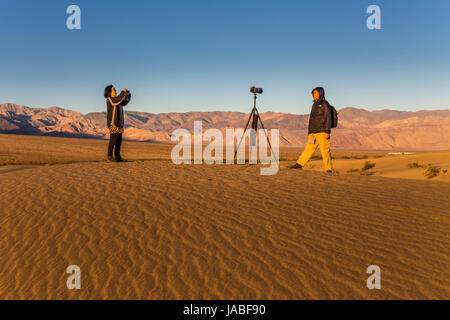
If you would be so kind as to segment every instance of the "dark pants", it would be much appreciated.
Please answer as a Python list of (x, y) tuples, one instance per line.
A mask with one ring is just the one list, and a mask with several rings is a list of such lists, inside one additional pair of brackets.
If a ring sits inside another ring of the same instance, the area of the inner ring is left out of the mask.
[(120, 151), (122, 140), (122, 133), (112, 133), (114, 134), (110, 134), (110, 139), (108, 149), (108, 156), (112, 156), (113, 154), (113, 148), (114, 150), (114, 154), (116, 159), (119, 159), (120, 157)]

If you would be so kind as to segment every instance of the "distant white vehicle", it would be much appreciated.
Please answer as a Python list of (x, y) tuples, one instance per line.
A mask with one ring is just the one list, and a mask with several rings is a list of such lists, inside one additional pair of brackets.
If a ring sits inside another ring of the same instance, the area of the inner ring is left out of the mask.
[(414, 154), (414, 152), (392, 152), (388, 153), (388, 155), (401, 155)]

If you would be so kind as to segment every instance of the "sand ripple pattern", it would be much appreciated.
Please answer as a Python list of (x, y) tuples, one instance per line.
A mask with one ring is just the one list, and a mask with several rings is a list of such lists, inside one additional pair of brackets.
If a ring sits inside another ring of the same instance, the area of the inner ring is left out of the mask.
[[(37, 167), (20, 171), (4, 172), (0, 176), (0, 299), (334, 299), (374, 298), (397, 299), (450, 298), (450, 220), (448, 202), (450, 195), (450, 184), (446, 183), (345, 175), (330, 176), (317, 172), (282, 170), (275, 176), (259, 176), (259, 167), (230, 165), (175, 166), (170, 161), (138, 161), (120, 164), (99, 162)], [(82, 289), (72, 291), (67, 289), (65, 268), (72, 264), (80, 265), (82, 274)], [(366, 289), (366, 268), (372, 264), (380, 265), (382, 272), (382, 290)]]

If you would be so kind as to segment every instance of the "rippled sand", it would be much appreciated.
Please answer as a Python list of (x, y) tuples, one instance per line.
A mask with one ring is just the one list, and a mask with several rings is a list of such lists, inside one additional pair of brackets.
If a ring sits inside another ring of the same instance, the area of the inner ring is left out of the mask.
[[(260, 176), (258, 166), (238, 165), (191, 165), (176, 166), (166, 159), (120, 163), (92, 162), (49, 166), (22, 166), (4, 167), (0, 172), (0, 298), (5, 299), (269, 299), (450, 298), (450, 211), (448, 207), (450, 183), (437, 181), (433, 182), (342, 174), (330, 176), (320, 172), (283, 169), (276, 176)], [(66, 286), (66, 267), (73, 264), (80, 265), (82, 277), (81, 290), (69, 291)], [(366, 268), (373, 264), (381, 266), (381, 290), (368, 290), (366, 286)]]

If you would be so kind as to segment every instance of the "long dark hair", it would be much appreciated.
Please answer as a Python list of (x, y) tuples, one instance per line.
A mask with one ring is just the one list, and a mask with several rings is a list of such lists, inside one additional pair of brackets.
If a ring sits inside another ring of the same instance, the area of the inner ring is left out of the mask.
[(106, 99), (111, 97), (111, 92), (113, 87), (114, 87), (113, 85), (109, 85), (105, 88), (104, 92), (104, 96)]

